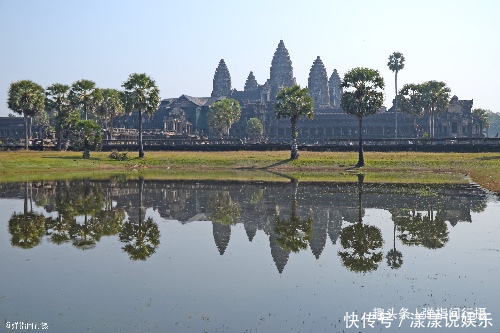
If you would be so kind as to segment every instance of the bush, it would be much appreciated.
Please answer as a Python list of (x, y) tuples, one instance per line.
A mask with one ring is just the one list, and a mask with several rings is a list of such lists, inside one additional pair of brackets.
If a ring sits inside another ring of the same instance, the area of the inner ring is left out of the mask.
[(111, 158), (116, 160), (123, 161), (127, 159), (127, 152), (118, 152), (117, 150), (113, 150), (109, 156)]

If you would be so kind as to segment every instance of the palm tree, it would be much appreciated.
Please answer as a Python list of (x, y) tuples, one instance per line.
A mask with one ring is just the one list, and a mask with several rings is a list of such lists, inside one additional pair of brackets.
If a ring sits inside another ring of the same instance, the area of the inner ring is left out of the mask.
[(18, 114), (23, 115), (24, 119), (25, 140), (24, 144), (26, 151), (28, 148), (29, 137), (28, 132), (28, 118), (36, 115), (36, 114), (44, 110), (45, 94), (44, 88), (30, 80), (23, 80), (11, 83), (8, 94), (8, 108)]
[(401, 90), (400, 89), (399, 95), (401, 98), (400, 103), (400, 107), (401, 111), (405, 113), (414, 117), (414, 121), (415, 137), (418, 137), (418, 127), (416, 122), (416, 118), (423, 116), (424, 112), (425, 112), (423, 103), (421, 91), (422, 91), (421, 85), (417, 84), (405, 84)]
[(125, 112), (125, 108), (123, 103), (123, 99), (121, 94), (118, 90), (114, 89), (101, 89), (102, 99), (100, 105), (96, 108), (97, 113), (101, 116), (105, 125), (105, 129), (109, 130), (109, 139), (112, 139), (112, 126), (113, 118), (117, 116), (123, 115)]
[(391, 71), (395, 72), (395, 136), (397, 139), (398, 135), (398, 124), (397, 120), (398, 104), (398, 99), (397, 78), (398, 72), (404, 68), (404, 63), (405, 59), (402, 53), (398, 52), (395, 52), (389, 56), (389, 61), (387, 65)]
[(144, 158), (144, 153), (142, 135), (142, 112), (146, 112), (148, 115), (152, 115), (157, 111), (160, 101), (159, 90), (155, 83), (156, 82), (144, 73), (141, 74), (133, 73), (129, 77), (122, 85), (125, 89), (125, 109), (129, 112), (136, 110), (138, 111), (139, 119), (139, 157)]
[(88, 80), (83, 80), (76, 81), (76, 82), (72, 84), (71, 89), (69, 96), (72, 103), (75, 107), (83, 107), (84, 115), (84, 120), (88, 120), (88, 111), (94, 111), (96, 107), (100, 101), (100, 96), (99, 91), (96, 87), (95, 82)]
[(434, 138), (434, 120), (435, 114), (446, 110), (449, 104), (449, 100), (450, 88), (448, 88), (444, 82), (438, 81), (428, 81), (420, 85), (421, 92), (422, 96), (423, 106), (425, 113), (429, 114), (429, 134), (431, 138)]
[(90, 148), (96, 149), (97, 145), (101, 143), (102, 140), (101, 127), (97, 125), (94, 121), (90, 120), (81, 120), (76, 123), (76, 128), (80, 133), (81, 137), (83, 140), (84, 149), (83, 158), (88, 160), (90, 157)]
[(46, 98), (45, 102), (47, 111), (52, 111), (56, 113), (55, 118), (55, 126), (57, 138), (57, 149), (59, 152), (62, 148), (62, 129), (64, 121), (65, 116), (68, 110), (69, 102), (69, 93), (70, 87), (67, 85), (56, 83), (48, 87), (46, 91)]
[(291, 146), (291, 160), (296, 159), (299, 157), (297, 141), (298, 134), (297, 130), (297, 123), (299, 119), (305, 116), (312, 120), (314, 116), (313, 112), (314, 108), (313, 100), (309, 95), (308, 88), (302, 88), (298, 85), (294, 85), (292, 86), (283, 88), (277, 95), (277, 102), (275, 105), (275, 114), (277, 119), (290, 119), (291, 123), (291, 135), (292, 139)]
[(481, 109), (482, 108), (477, 108), (472, 110), (473, 116), (473, 120), (474, 118), (477, 127), (476, 128), (476, 133), (480, 135), (481, 137), (485, 134), (483, 132), (485, 128), (488, 129), (489, 127), (489, 122), (488, 113), (492, 111), (489, 110)]
[(342, 92), (341, 105), (342, 109), (348, 114), (356, 116), (359, 121), (359, 158), (356, 167), (360, 167), (365, 166), (363, 152), (362, 127), (362, 121), (363, 117), (374, 114), (382, 108), (383, 98), (383, 90), (385, 86), (384, 81), (377, 70), (361, 67), (353, 69), (346, 73), (341, 83)]

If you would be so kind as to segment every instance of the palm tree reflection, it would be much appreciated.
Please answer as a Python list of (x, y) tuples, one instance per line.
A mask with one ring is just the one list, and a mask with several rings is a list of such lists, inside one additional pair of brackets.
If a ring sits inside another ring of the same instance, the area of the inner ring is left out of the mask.
[(305, 219), (299, 218), (297, 211), (297, 203), (298, 181), (297, 179), (292, 179), (291, 182), (292, 191), (291, 210), (291, 214), (289, 219), (283, 218), (285, 219), (280, 218), (278, 212), (275, 217), (274, 230), (276, 237), (276, 242), (279, 247), (287, 251), (298, 252), (301, 250), (306, 249), (312, 236), (312, 227), (313, 221), (312, 217)]
[(444, 247), (449, 239), (449, 234), (446, 222), (441, 217), (434, 216), (434, 212), (432, 207), (429, 207), (426, 215), (423, 214), (414, 210), (398, 217), (395, 221), (397, 228), (400, 233), (398, 237), (404, 245), (411, 246), (422, 246), (431, 249), (438, 249)]
[(362, 200), (364, 175), (358, 174), (358, 180), (359, 222), (347, 227), (343, 228), (340, 234), (340, 242), (344, 251), (339, 251), (338, 254), (341, 259), (343, 265), (348, 269), (354, 272), (361, 273), (373, 271), (377, 269), (379, 263), (383, 260), (383, 255), (380, 250), (383, 243), (382, 235), (380, 229), (376, 227), (363, 224), (362, 219)]
[(28, 183), (25, 181), (24, 188), (24, 213), (14, 213), (9, 220), (8, 225), (9, 232), (12, 236), (11, 241), (11, 245), (25, 249), (30, 249), (40, 244), (45, 233), (45, 217), (41, 214), (34, 213), (31, 206), (30, 212), (28, 209)]
[(140, 260), (144, 261), (157, 251), (156, 250), (160, 243), (160, 232), (157, 224), (150, 216), (144, 223), (145, 215), (143, 204), (143, 196), (144, 180), (141, 176), (139, 180), (139, 194), (138, 223), (131, 222), (129, 216), (129, 221), (123, 225), (123, 227), (119, 235), (119, 240), (127, 244), (122, 249), (129, 255), (130, 260)]

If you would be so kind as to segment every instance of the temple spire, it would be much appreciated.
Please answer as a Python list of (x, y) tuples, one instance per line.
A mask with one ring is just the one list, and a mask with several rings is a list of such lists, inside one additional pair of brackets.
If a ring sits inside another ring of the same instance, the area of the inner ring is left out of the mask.
[(340, 77), (336, 69), (335, 68), (329, 80), (330, 101), (331, 107), (336, 108), (340, 108), (340, 100), (342, 95), (340, 87), (341, 81)]
[(318, 55), (311, 68), (309, 74), (308, 85), (309, 93), (314, 102), (314, 108), (326, 108), (330, 106), (330, 97), (327, 72), (324, 65), (322, 61)]
[(258, 89), (258, 84), (254, 75), (252, 71), (251, 71), (248, 76), (245, 84), (244, 91), (254, 91)]
[(271, 89), (271, 95), (273, 99), (275, 98), (279, 90), (280, 90), (284, 87), (289, 87), (295, 84), (297, 82), (293, 76), (293, 69), (291, 60), (288, 51), (285, 46), (283, 40), (280, 41), (276, 50), (273, 57), (272, 62), (270, 69), (270, 77), (269, 82)]
[(211, 95), (212, 97), (229, 96), (231, 93), (231, 79), (229, 71), (223, 59), (221, 59), (217, 68), (214, 75), (213, 84), (213, 90)]

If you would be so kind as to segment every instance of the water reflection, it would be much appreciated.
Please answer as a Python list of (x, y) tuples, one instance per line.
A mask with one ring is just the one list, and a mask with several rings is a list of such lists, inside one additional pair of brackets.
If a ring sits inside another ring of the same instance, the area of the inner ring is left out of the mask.
[(358, 222), (342, 229), (340, 236), (341, 240), (341, 245), (344, 250), (337, 253), (341, 259), (343, 265), (351, 271), (360, 273), (372, 271), (377, 269), (380, 262), (383, 258), (381, 248), (383, 243), (382, 234), (379, 228), (372, 226), (363, 224), (363, 209), (362, 200), (364, 181), (364, 175), (359, 173), (357, 186), (358, 198)]
[(292, 179), (287, 183), (262, 183), (254, 184), (219, 182), (147, 181), (141, 178), (137, 180), (113, 179), (106, 181), (81, 180), (3, 184), (0, 197), (24, 199), (23, 211), (14, 213), (7, 224), (12, 246), (27, 249), (33, 248), (45, 241), (58, 245), (69, 243), (83, 251), (97, 246), (102, 237), (118, 237), (122, 251), (132, 260), (146, 260), (157, 252), (161, 238), (159, 225), (147, 211), (152, 208), (163, 220), (177, 220), (183, 225), (197, 221), (211, 221), (215, 246), (220, 255), (224, 255), (231, 240), (231, 230), (242, 223), (248, 239), (251, 243), (258, 232), (263, 232), (269, 239), (270, 252), (279, 273), (283, 272), (292, 253), (310, 251), (315, 258), (319, 259), (329, 239), (336, 250), (339, 260), (350, 271), (361, 273), (375, 271), (384, 258), (382, 247), (384, 241), (380, 228), (363, 222), (367, 209), (382, 209), (390, 213), (393, 223), (391, 239), (393, 247), (385, 255), (388, 267), (395, 269), (402, 267), (404, 246), (417, 246), (432, 249), (444, 248), (452, 235), (450, 230), (460, 222), (472, 222), (471, 213), (485, 210), (487, 198), (479, 188), (467, 185), (451, 185), (441, 186), (365, 184), (364, 175), (359, 175), (357, 180), (350, 183), (304, 184)]

